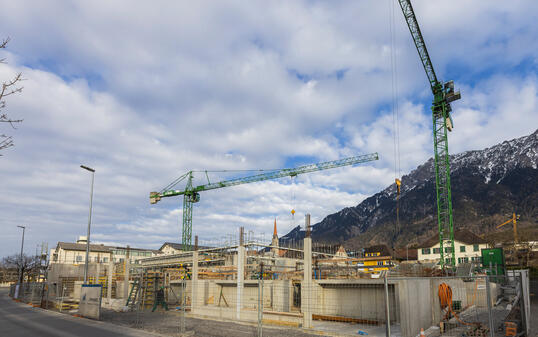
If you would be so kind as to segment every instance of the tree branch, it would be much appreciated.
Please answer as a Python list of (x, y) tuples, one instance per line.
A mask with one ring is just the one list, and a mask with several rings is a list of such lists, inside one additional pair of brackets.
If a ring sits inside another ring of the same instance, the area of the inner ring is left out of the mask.
[[(4, 109), (6, 105), (5, 97), (18, 93), (22, 92), (23, 87), (16, 85), (20, 82), (23, 81), (22, 74), (18, 73), (15, 77), (8, 81), (2, 83), (0, 90), (0, 110)], [(16, 130), (15, 123), (21, 123), (24, 119), (14, 119), (10, 118), (7, 114), (3, 113), (4, 114), (0, 114), (0, 123), (7, 123), (14, 129)], [(4, 135), (0, 135), (0, 150), (10, 147), (14, 146), (13, 140), (11, 136)], [(10, 40), (9, 37), (0, 41), (0, 49), (5, 49)], [(0, 59), (0, 63), (5, 63), (5, 59)]]

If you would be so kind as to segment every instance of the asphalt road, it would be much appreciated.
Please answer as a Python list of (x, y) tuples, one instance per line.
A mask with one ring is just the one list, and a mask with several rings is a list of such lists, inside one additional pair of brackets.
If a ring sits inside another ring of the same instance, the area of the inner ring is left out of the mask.
[(75, 317), (69, 315), (31, 307), (31, 306), (13, 301), (9, 296), (6, 288), (0, 288), (0, 336), (19, 337), (39, 336), (42, 337), (66, 337), (77, 336), (84, 337), (151, 336), (160, 336), (149, 332), (133, 329), (123, 326), (118, 326), (110, 323)]

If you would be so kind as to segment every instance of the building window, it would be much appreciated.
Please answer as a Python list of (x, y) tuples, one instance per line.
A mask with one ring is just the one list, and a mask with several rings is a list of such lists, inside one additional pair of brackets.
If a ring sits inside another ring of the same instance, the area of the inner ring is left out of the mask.
[(473, 247), (473, 251), (475, 252), (479, 251), (479, 245), (478, 244), (474, 244)]
[(452, 247), (445, 247), (444, 252), (447, 253), (451, 253), (452, 251)]
[(431, 254), (430, 253), (430, 248), (423, 248), (422, 250), (422, 254), (425, 255)]
[(433, 253), (435, 254), (439, 254), (440, 252), (440, 248), (433, 248)]
[(465, 263), (468, 263), (469, 262), (469, 258), (467, 257), (465, 257), (464, 260)]
[(460, 252), (465, 252), (466, 251), (466, 247), (464, 246), (460, 246)]
[(77, 254), (76, 261), (77, 262), (82, 262), (82, 256), (78, 255)]
[(377, 264), (378, 266), (382, 266), (383, 265), (383, 261), (378, 261)]
[(104, 263), (107, 263), (108, 262), (108, 258), (106, 257), (104, 257), (103, 260)]

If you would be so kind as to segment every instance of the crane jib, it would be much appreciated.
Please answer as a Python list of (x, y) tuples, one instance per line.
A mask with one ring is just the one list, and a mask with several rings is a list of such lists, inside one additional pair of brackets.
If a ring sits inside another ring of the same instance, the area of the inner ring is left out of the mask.
[(306, 165), (295, 168), (288, 168), (266, 173), (259, 174), (247, 177), (237, 178), (213, 183), (192, 187), (188, 187), (184, 190), (168, 190), (157, 193), (150, 194), (150, 198), (155, 198), (157, 202), (162, 198), (189, 194), (189, 192), (198, 192), (221, 188), (256, 182), (280, 178), (290, 176), (295, 176), (302, 174), (334, 168), (346, 166), (377, 160), (379, 159), (378, 152), (370, 154), (326, 162)]

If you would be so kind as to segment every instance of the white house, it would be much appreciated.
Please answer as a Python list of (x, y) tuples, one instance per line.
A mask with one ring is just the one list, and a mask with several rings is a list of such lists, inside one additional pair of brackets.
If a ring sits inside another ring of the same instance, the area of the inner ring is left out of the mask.
[[(138, 263), (137, 261), (144, 258), (157, 256), (163, 253), (157, 250), (127, 247), (106, 246), (102, 244), (90, 244), (89, 257), (89, 262), (94, 263), (102, 263), (107, 264), (111, 260), (116, 263), (122, 263), (129, 256), (130, 263)], [(62, 242), (58, 242), (56, 248), (51, 249), (51, 254), (50, 263), (57, 263), (72, 264), (76, 265), (85, 263), (86, 245), (86, 236), (80, 236), (76, 243)]]
[[(487, 247), (487, 242), (467, 229), (454, 231), (454, 242), (456, 265), (469, 262), (477, 263), (481, 263), (481, 250)], [(418, 246), (418, 262), (439, 262), (440, 258), (440, 250), (439, 235), (435, 235)], [(444, 255), (446, 263), (450, 263), (451, 253), (451, 247), (444, 247)]]
[(168, 255), (178, 254), (183, 252), (183, 248), (182, 244), (179, 243), (165, 242), (159, 249), (163, 254)]

